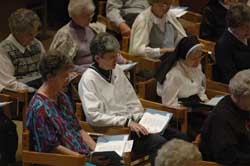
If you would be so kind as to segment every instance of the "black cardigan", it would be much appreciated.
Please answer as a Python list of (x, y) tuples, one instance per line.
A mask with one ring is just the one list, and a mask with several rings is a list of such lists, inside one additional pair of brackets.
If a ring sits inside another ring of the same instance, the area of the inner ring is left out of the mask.
[(216, 42), (223, 33), (226, 28), (226, 22), (225, 18), (227, 13), (227, 9), (222, 6), (218, 1), (219, 0), (210, 0), (210, 1), (204, 8), (202, 12), (202, 19), (200, 29), (200, 38), (208, 40), (215, 41)]
[(250, 67), (250, 48), (249, 44), (247, 45), (244, 44), (240, 41), (231, 33), (230, 33), (227, 29), (221, 38), (220, 38), (216, 44), (215, 50), (216, 64), (216, 69), (217, 81), (219, 81), (228, 84), (231, 78), (238, 72), (245, 69), (249, 69)]

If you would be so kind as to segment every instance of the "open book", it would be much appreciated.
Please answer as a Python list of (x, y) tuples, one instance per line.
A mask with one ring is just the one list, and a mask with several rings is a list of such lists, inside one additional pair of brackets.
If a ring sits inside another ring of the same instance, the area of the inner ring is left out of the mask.
[(140, 124), (146, 128), (150, 134), (156, 133), (160, 133), (164, 131), (173, 115), (173, 113), (166, 112), (158, 110), (152, 109), (147, 109), (140, 121), (139, 124)]
[(221, 96), (220, 94), (220, 96), (216, 96), (211, 99), (207, 102), (203, 103), (203, 104), (211, 106), (213, 106), (213, 107), (217, 105), (225, 96)]
[(91, 156), (103, 156), (108, 158), (109, 159), (119, 161), (117, 160), (121, 160), (124, 152), (131, 152), (133, 144), (133, 140), (128, 140), (129, 135), (125, 135), (118, 135), (106, 136), (106, 135), (98, 137), (97, 142), (95, 149), (92, 153)]
[(212, 98), (208, 101), (206, 102), (190, 101), (181, 102), (179, 103), (185, 106), (194, 108), (195, 107), (211, 107), (209, 108), (216, 106), (219, 102), (221, 100), (225, 97), (220, 95), (218, 96), (216, 96)]

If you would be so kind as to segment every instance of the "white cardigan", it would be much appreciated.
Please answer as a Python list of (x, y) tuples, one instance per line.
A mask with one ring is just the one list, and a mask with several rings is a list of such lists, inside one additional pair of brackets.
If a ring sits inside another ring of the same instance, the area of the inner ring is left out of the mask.
[(86, 118), (89, 123), (95, 126), (125, 126), (127, 119), (132, 117), (135, 121), (139, 120), (143, 116), (144, 110), (132, 86), (129, 81), (126, 77), (122, 69), (117, 65), (112, 71), (111, 83), (107, 82), (102, 76), (93, 69), (89, 68), (83, 74), (78, 86), (79, 96), (80, 96)]
[[(145, 51), (149, 44), (150, 43), (149, 38), (150, 34), (154, 21), (154, 16), (152, 12), (151, 11), (151, 7), (150, 7), (147, 9), (139, 15), (138, 16), (135, 21), (132, 27), (131, 33), (130, 40), (129, 52), (133, 54), (142, 55), (144, 55), (152, 57), (154, 55), (151, 55)], [(174, 27), (178, 32), (180, 35), (184, 37), (187, 36), (185, 31), (181, 24), (180, 23), (176, 18), (174, 14), (170, 11), (167, 11), (169, 12), (166, 15), (166, 21), (169, 21)], [(156, 51), (160, 52), (160, 48), (154, 48)], [(175, 47), (177, 44), (179, 43), (175, 43)]]

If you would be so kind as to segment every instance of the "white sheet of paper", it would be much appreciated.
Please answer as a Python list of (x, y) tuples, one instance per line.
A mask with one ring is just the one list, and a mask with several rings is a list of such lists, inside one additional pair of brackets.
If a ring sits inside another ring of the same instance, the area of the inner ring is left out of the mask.
[(226, 96), (216, 96), (214, 97), (204, 104), (208, 105), (215, 106), (219, 103), (220, 99), (221, 100)]
[(131, 140), (128, 140), (130, 141), (126, 141), (125, 146), (124, 152), (127, 153), (127, 152), (131, 152), (132, 151), (133, 143), (135, 141)]
[(35, 75), (37, 76), (32, 76), (28, 77), (28, 76), (21, 79), (19, 79), (17, 80), (23, 83), (27, 83), (41, 78), (41, 75)]
[(164, 116), (157, 114), (151, 114), (147, 112), (145, 112), (142, 118), (139, 123), (140, 124), (145, 127), (148, 131), (148, 132), (152, 134), (156, 133), (160, 133), (164, 128), (168, 122), (171, 117), (170, 118), (170, 114), (166, 116)]
[(131, 69), (137, 64), (139, 63), (135, 62), (131, 62), (133, 63), (123, 64), (119, 64), (119, 65), (122, 69), (123, 71), (127, 71)]
[(8, 102), (0, 102), (0, 107), (6, 106), (7, 105), (13, 102), (10, 102), (12, 101)]
[(181, 17), (187, 13), (188, 11), (187, 12), (187, 7), (174, 7), (176, 8), (171, 8), (170, 10), (173, 14), (174, 12), (174, 14), (177, 18)]
[(115, 151), (118, 155), (122, 156), (123, 154), (126, 142), (127, 141), (112, 141), (108, 142), (105, 142), (97, 143), (94, 151), (99, 152), (111, 151)]
[(94, 151), (99, 152), (111, 151), (115, 151), (118, 155), (122, 156), (126, 145), (127, 139), (128, 141), (129, 135), (127, 134), (124, 134), (120, 135), (113, 135), (109, 136), (105, 135), (104, 136), (98, 137), (96, 146)]

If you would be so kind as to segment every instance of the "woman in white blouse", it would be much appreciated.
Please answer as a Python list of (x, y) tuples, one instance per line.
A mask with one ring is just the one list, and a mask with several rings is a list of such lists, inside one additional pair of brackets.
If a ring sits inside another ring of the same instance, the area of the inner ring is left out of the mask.
[(161, 66), (157, 75), (157, 93), (161, 98), (164, 105), (171, 107), (177, 107), (182, 105), (179, 102), (180, 99), (193, 97), (194, 96), (198, 96), (195, 98), (201, 101), (206, 101), (208, 99), (205, 93), (205, 76), (202, 71), (200, 62), (203, 57), (202, 52), (202, 46), (198, 40), (195, 36), (188, 36), (190, 37), (185, 37), (181, 40), (176, 48), (175, 52), (171, 54), (162, 62)]
[(172, 52), (178, 43), (182, 38), (186, 36), (186, 33), (182, 26), (173, 13), (169, 11), (169, 9), (172, 3), (172, 0), (148, 0), (148, 2), (151, 6), (140, 14), (138, 16), (133, 24), (131, 31), (129, 52), (134, 54), (141, 55), (145, 55), (152, 58), (158, 58), (162, 55), (168, 52)]
[(194, 35), (189, 37), (185, 37), (180, 41), (175, 50), (175, 51), (167, 56), (162, 63), (157, 73), (156, 80), (157, 78), (157, 93), (161, 98), (163, 104), (169, 107), (179, 107), (183, 105), (180, 102), (185, 103), (184, 105), (192, 108), (192, 112), (190, 112), (188, 116), (189, 126), (188, 134), (193, 140), (199, 132), (202, 125), (210, 110), (210, 108), (204, 107), (200, 107), (200, 105), (196, 103), (207, 101), (208, 99), (205, 93), (205, 76), (202, 71), (201, 65), (201, 61), (203, 57), (202, 52), (202, 46)]

